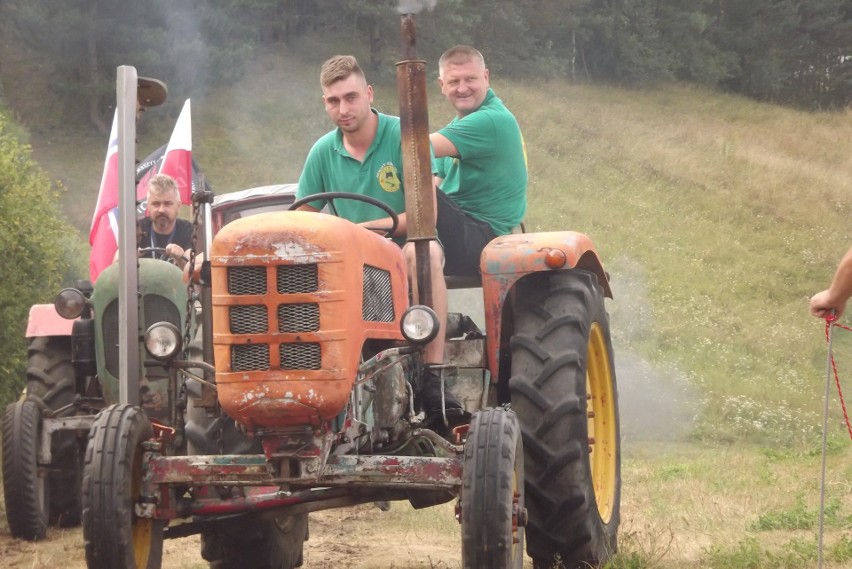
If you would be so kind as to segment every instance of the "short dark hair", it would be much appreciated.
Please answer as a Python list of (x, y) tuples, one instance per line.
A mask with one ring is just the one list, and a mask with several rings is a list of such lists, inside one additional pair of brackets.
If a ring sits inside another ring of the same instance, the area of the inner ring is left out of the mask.
[(336, 82), (342, 80), (347, 79), (350, 75), (355, 74), (366, 80), (365, 74), (355, 58), (350, 55), (335, 55), (326, 61), (322, 66), (320, 76), (321, 87), (326, 88)]

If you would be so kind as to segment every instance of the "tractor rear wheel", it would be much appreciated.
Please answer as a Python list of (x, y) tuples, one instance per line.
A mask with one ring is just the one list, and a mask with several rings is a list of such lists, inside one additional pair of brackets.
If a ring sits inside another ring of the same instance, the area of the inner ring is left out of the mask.
[(520, 283), (516, 297), (521, 300), (514, 308), (514, 333), (510, 340), (512, 375), (509, 382), (512, 407), (520, 421), (525, 452), (526, 500), (529, 516), (526, 532), (528, 552), (537, 568), (548, 568), (558, 563), (567, 569), (605, 563), (616, 552), (620, 507), (620, 451), (617, 394), (609, 326), (601, 288), (592, 272), (574, 270), (549, 275), (546, 281), (538, 279)]
[(49, 485), (47, 479), (47, 470), (39, 467), (37, 460), (41, 429), (41, 417), (38, 407), (33, 401), (20, 400), (7, 406), (2, 418), (2, 465), (6, 514), (12, 536), (32, 541), (43, 539), (46, 535), (48, 520)]
[(524, 459), (520, 431), (515, 414), (502, 408), (492, 408), (476, 412), (471, 421), (464, 450), (463, 480), (460, 498), (462, 543), (462, 566), (473, 569), (521, 569), (523, 565), (524, 510)]
[(82, 515), (84, 543), (88, 567), (120, 567), (130, 569), (159, 569), (161, 565), (165, 521), (137, 516), (135, 506), (140, 498), (143, 473), (143, 443), (153, 436), (153, 430), (145, 413), (141, 408), (128, 405), (113, 405), (99, 412), (91, 429), (86, 454), (82, 487), (83, 509)]
[[(74, 368), (71, 362), (70, 337), (36, 337), (30, 343), (28, 350), (26, 397), (38, 402), (40, 407), (52, 411), (63, 409), (54, 416), (65, 417), (75, 414), (74, 402), (76, 395), (76, 384)], [(51, 439), (51, 462), (46, 484), (62, 491), (50, 492), (47, 511), (50, 523), (64, 527), (80, 524), (80, 488), (82, 472), (82, 442), (76, 431), (60, 430), (53, 433)]]
[[(226, 522), (216, 522), (201, 532), (201, 555), (213, 568), (222, 569), (249, 567), (260, 569), (289, 569), (302, 566), (304, 542), (308, 535), (308, 514), (299, 514), (294, 516), (286, 515), (271, 519), (237, 519)], [(188, 454), (263, 454), (259, 440), (250, 440), (241, 433), (233, 420), (225, 415), (210, 417), (205, 409), (194, 406), (194, 400), (191, 396), (188, 403), (186, 431)], [(189, 345), (190, 359), (201, 359), (201, 345), (199, 340), (193, 340)]]
[(290, 569), (303, 566), (303, 546), (308, 530), (308, 521), (307, 514), (291, 516), (283, 516), (270, 520), (235, 520), (230, 522), (217, 524), (214, 530), (205, 530), (202, 534), (202, 557), (210, 563), (212, 569), (240, 569), (246, 567), (261, 569)]

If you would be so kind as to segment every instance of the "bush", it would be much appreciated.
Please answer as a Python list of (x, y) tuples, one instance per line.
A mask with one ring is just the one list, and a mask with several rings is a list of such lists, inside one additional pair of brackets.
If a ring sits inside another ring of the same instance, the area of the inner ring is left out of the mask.
[(78, 239), (75, 230), (61, 218), (58, 203), (59, 186), (50, 180), (32, 159), (30, 147), (21, 143), (15, 132), (16, 127), (0, 109), (0, 276), (0, 323), (0, 409), (17, 396), (23, 386), (26, 361), (26, 345), (24, 335), (29, 308), (32, 304), (49, 301), (56, 293), (63, 277), (67, 275), (72, 264), (65, 252), (69, 250), (67, 243)]

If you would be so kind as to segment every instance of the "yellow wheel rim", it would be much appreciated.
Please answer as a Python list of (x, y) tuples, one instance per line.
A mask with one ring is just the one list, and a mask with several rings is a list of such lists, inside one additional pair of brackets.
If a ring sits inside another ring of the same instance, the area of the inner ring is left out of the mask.
[(586, 377), (588, 428), (591, 472), (596, 502), (600, 517), (605, 523), (609, 522), (613, 512), (616, 489), (616, 476), (618, 451), (616, 406), (613, 375), (611, 367), (607, 343), (600, 323), (596, 322), (592, 326), (588, 346), (587, 373)]

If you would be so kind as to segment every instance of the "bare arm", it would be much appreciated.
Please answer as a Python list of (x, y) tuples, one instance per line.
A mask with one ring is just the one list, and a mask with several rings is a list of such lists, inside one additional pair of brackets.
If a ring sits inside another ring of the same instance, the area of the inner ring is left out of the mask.
[(845, 310), (848, 301), (852, 293), (852, 249), (849, 249), (838, 266), (829, 288), (814, 295), (810, 300), (810, 310), (813, 315), (820, 318), (826, 318), (833, 309), (837, 317), (841, 316)]
[(435, 157), (437, 158), (449, 156), (457, 157), (459, 154), (457, 149), (453, 143), (443, 135), (437, 132), (430, 134), (430, 141), (432, 145)]
[[(387, 217), (379, 219), (359, 223), (361, 224), (358, 224), (370, 230), (380, 233), (386, 232), (391, 228), (392, 222), (391, 217)], [(398, 215), (398, 225), (396, 230), (391, 237), (405, 237), (407, 233), (407, 217), (405, 212)]]

